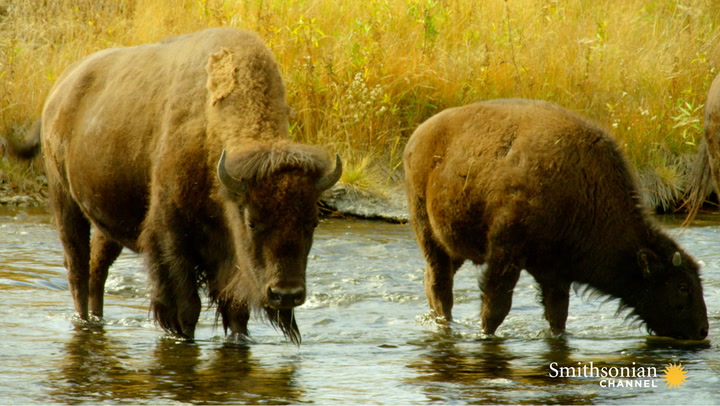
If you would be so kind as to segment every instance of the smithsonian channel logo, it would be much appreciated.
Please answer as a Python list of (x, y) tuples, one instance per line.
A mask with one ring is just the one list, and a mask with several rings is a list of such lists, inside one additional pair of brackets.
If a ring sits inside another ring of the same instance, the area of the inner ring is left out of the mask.
[(600, 386), (606, 388), (653, 388), (666, 387), (672, 389), (677, 389), (683, 386), (688, 380), (688, 371), (680, 364), (671, 363), (663, 368), (639, 366), (634, 362), (629, 366), (597, 366), (592, 362), (586, 363), (578, 362), (576, 366), (560, 366), (556, 361), (549, 364), (549, 378), (592, 378), (597, 379)]

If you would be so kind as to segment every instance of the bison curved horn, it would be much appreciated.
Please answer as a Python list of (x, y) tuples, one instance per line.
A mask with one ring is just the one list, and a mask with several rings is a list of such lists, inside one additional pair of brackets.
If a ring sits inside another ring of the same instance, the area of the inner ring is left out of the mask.
[(226, 187), (233, 192), (237, 194), (243, 194), (246, 190), (247, 186), (245, 181), (241, 179), (237, 179), (231, 176), (227, 171), (225, 165), (226, 151), (223, 149), (217, 168), (217, 175), (221, 183)]
[(335, 184), (339, 180), (341, 176), (343, 171), (343, 167), (342, 162), (340, 156), (336, 153), (336, 161), (334, 169), (329, 173), (325, 175), (317, 181), (316, 186), (319, 191), (323, 191), (329, 188)]
[(677, 251), (676, 251), (673, 256), (672, 259), (672, 264), (676, 267), (680, 266), (682, 263), (682, 259), (681, 254)]

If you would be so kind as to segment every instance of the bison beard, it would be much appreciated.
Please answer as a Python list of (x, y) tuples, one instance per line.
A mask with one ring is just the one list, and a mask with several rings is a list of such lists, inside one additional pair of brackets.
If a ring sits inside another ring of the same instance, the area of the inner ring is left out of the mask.
[[(278, 328), (294, 345), (300, 345), (301, 341), (301, 337), (297, 323), (295, 318), (294, 309), (284, 309), (282, 310), (265, 307), (260, 313), (273, 327)], [(227, 312), (234, 307), (233, 311), (250, 315), (249, 307), (245, 304), (231, 306), (221, 301), (218, 304), (218, 310), (216, 314), (216, 323), (220, 317), (223, 321), (223, 328), (226, 335), (232, 331), (230, 327), (229, 322), (233, 317)], [(236, 336), (231, 338), (238, 340), (244, 340), (247, 335), (247, 329), (243, 332), (235, 332)]]
[(297, 345), (300, 345), (301, 339), (294, 313), (294, 309), (286, 309), (280, 310), (268, 308), (265, 308), (267, 318), (272, 325), (280, 328), (281, 332), (292, 342)]

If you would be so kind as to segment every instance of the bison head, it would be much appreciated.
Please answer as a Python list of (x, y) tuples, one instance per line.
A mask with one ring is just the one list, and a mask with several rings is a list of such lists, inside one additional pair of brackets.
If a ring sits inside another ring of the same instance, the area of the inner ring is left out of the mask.
[(678, 251), (674, 251), (665, 258), (660, 256), (649, 250), (641, 250), (638, 254), (638, 261), (641, 271), (641, 280), (636, 287), (636, 291), (630, 294), (634, 296), (635, 306), (635, 314), (644, 321), (648, 329), (658, 335), (681, 339), (702, 340), (708, 335), (708, 322), (706, 306), (703, 297), (703, 292), (697, 263), (685, 253)]
[(318, 223), (317, 202), (321, 193), (337, 182), (342, 172), (342, 163), (338, 155), (334, 167), (323, 151), (315, 147), (285, 142), (281, 143), (256, 145), (227, 157), (224, 150), (218, 164), (217, 175), (223, 190), (226, 214), (233, 237), (238, 271), (227, 294), (236, 302), (248, 304), (252, 308), (264, 308), (271, 323), (279, 327), (293, 342), (299, 342), (299, 334), (293, 316), (293, 308), (304, 303), (306, 296), (306, 272), (307, 258), (312, 245), (314, 230)]

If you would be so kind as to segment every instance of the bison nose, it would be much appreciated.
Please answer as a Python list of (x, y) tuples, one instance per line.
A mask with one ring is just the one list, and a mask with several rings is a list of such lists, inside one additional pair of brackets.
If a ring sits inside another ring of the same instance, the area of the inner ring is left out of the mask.
[(708, 333), (708, 327), (706, 326), (703, 327), (702, 326), (699, 332), (699, 335), (700, 339), (704, 339), (707, 337)]
[(301, 287), (284, 288), (280, 287), (268, 287), (268, 302), (271, 307), (279, 309), (287, 309), (302, 305), (305, 301), (305, 289)]

